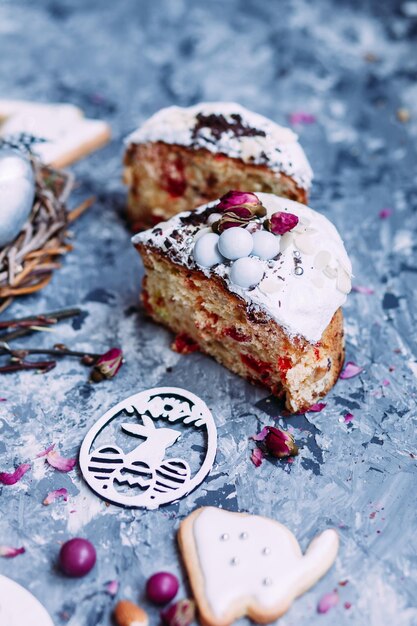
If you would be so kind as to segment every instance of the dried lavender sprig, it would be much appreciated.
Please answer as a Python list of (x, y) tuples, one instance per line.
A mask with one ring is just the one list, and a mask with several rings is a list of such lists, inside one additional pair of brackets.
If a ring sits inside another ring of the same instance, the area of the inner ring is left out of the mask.
[[(82, 313), (81, 309), (77, 308), (69, 308), (37, 315), (13, 319), (2, 322), (3, 328), (7, 324), (10, 326), (24, 322), (33, 321), (34, 326), (40, 318), (42, 320), (55, 320), (51, 323), (73, 317), (76, 317)], [(29, 326), (24, 328), (19, 328), (13, 331), (6, 333), (0, 334), (0, 341), (10, 341), (27, 335), (37, 331)]]

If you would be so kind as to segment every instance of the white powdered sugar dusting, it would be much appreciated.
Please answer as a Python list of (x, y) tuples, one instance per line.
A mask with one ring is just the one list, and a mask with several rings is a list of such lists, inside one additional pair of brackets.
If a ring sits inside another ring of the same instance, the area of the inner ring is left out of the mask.
[[(293, 178), (298, 187), (309, 190), (313, 176), (311, 168), (295, 133), (288, 128), (280, 126), (262, 115), (252, 112), (236, 103), (221, 102), (201, 103), (188, 108), (173, 106), (165, 108), (157, 112), (139, 128), (126, 138), (126, 145), (160, 141), (198, 149), (203, 148), (215, 153), (222, 153), (232, 158), (238, 158), (247, 163), (266, 165), (272, 170), (278, 173), (282, 172)], [(210, 125), (210, 116), (218, 116), (221, 120), (214, 130)], [(202, 118), (206, 119), (207, 123), (201, 122)]]
[[(203, 268), (196, 264), (192, 252), (196, 235), (203, 228), (207, 229), (207, 218), (198, 224), (196, 219), (187, 220), (191, 212), (181, 213), (149, 230), (134, 236), (132, 240), (133, 244), (141, 243), (160, 250), (174, 262), (191, 269), (199, 269), (208, 277), (215, 275), (222, 278), (228, 290), (245, 300), (249, 308), (263, 312), (283, 327), (290, 337), (300, 336), (312, 343), (318, 342), (337, 309), (344, 304), (351, 287), (352, 267), (341, 238), (333, 224), (325, 217), (305, 205), (270, 194), (256, 193), (267, 212), (266, 216), (253, 221), (247, 228), (253, 230), (263, 228), (263, 221), (276, 212), (289, 212), (300, 218), (297, 226), (291, 231), (280, 237), (280, 252), (273, 260), (261, 261), (264, 271), (262, 279), (254, 288), (244, 289), (230, 281), (231, 261), (226, 260), (210, 268)], [(198, 208), (194, 213), (204, 213), (207, 208), (212, 209), (217, 203), (211, 203)]]

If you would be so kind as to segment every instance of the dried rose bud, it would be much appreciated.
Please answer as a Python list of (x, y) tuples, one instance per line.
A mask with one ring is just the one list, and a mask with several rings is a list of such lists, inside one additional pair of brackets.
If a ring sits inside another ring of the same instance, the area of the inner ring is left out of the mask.
[(231, 191), (220, 198), (219, 204), (216, 207), (216, 211), (224, 212), (232, 210), (242, 217), (246, 216), (250, 219), (256, 216), (262, 216), (266, 215), (266, 210), (259, 199), (255, 194), (250, 192)]
[(184, 599), (173, 604), (163, 611), (161, 613), (162, 622), (168, 626), (189, 626), (195, 619), (195, 604), (192, 600)]
[(274, 212), (269, 220), (265, 220), (264, 224), (265, 228), (271, 232), (276, 235), (282, 235), (292, 230), (298, 223), (299, 219), (296, 215), (286, 212)]
[(277, 458), (281, 458), (298, 455), (298, 448), (294, 440), (293, 436), (289, 433), (272, 426), (266, 428), (268, 431), (264, 440), (264, 444), (268, 452), (273, 456)]
[(98, 358), (91, 373), (91, 380), (94, 382), (99, 382), (105, 379), (113, 378), (118, 372), (123, 362), (123, 353), (121, 349), (113, 348)]
[(236, 227), (246, 227), (249, 223), (251, 216), (249, 218), (245, 218), (240, 216), (234, 210), (226, 212), (222, 215), (221, 219), (217, 221), (212, 224), (212, 228), (215, 233), (220, 234), (225, 230), (229, 228)]

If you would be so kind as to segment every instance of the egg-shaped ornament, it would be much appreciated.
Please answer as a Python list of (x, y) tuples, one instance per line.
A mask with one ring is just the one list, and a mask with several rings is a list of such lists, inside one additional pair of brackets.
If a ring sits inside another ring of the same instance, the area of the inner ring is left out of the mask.
[(211, 233), (207, 233), (200, 237), (196, 242), (193, 249), (193, 256), (196, 263), (200, 266), (205, 268), (209, 268), (217, 264), (222, 263), (223, 258), (218, 249), (219, 234)]
[(253, 246), (253, 239), (251, 233), (245, 229), (240, 227), (231, 227), (224, 231), (220, 236), (218, 246), (220, 253), (229, 260), (235, 260), (247, 256), (252, 252)]
[(264, 260), (270, 260), (277, 256), (280, 250), (280, 238), (272, 233), (265, 230), (260, 230), (252, 233), (253, 243), (252, 255), (257, 256)]
[(246, 289), (256, 286), (262, 280), (264, 273), (264, 268), (262, 263), (259, 259), (252, 257), (247, 257), (236, 260), (232, 265), (229, 276), (232, 283)]
[(33, 169), (29, 159), (22, 153), (11, 148), (0, 148), (0, 248), (14, 240), (22, 229), (30, 214), (32, 209), (35, 195), (35, 179)]

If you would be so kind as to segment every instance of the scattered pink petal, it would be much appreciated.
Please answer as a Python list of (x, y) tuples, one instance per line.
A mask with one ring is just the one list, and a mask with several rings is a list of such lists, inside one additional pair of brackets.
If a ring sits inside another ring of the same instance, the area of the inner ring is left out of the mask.
[(374, 294), (374, 289), (370, 288), (371, 287), (357, 285), (352, 287), (352, 291), (358, 293), (365, 295), (370, 295)]
[(74, 467), (76, 463), (76, 458), (68, 458), (62, 457), (56, 450), (52, 450), (46, 454), (46, 458), (47, 462), (53, 467), (58, 470), (63, 472), (67, 472), (71, 471)]
[(358, 366), (358, 365), (353, 362), (349, 361), (350, 362), (347, 362), (339, 377), (341, 379), (349, 379), (354, 377), (361, 373), (363, 371), (363, 367)]
[(290, 124), (294, 126), (302, 124), (307, 125), (312, 124), (316, 122), (316, 117), (309, 113), (301, 111), (292, 113), (288, 116)]
[(48, 493), (46, 497), (43, 502), (44, 505), (49, 505), (53, 503), (53, 502), (61, 497), (62, 497), (65, 502), (69, 501), (68, 500), (68, 492), (66, 488), (59, 488), (61, 489), (54, 490)]
[(390, 381), (388, 379), (384, 379), (382, 382), (383, 387), (384, 386), (388, 386), (390, 385)]
[(40, 458), (46, 456), (54, 449), (55, 445), (56, 444), (51, 444), (51, 445), (47, 447), (44, 451), (41, 452), (36, 455), (36, 458)]
[(255, 467), (259, 467), (262, 463), (263, 461), (264, 455), (261, 449), (257, 447), (255, 447), (251, 454), (251, 460), (255, 466)]
[(390, 217), (393, 213), (393, 210), (390, 208), (385, 208), (381, 210), (380, 210), (378, 215), (380, 219), (386, 219)]
[(317, 612), (321, 614), (326, 613), (337, 605), (339, 601), (339, 596), (336, 590), (326, 594), (325, 594), (320, 600), (317, 606)]
[(354, 417), (355, 416), (351, 413), (346, 413), (344, 417), (344, 423), (349, 423), (353, 421)]
[(254, 435), (253, 435), (249, 438), (255, 441), (264, 441), (264, 440), (268, 433), (268, 427), (264, 427), (258, 434)]
[(29, 463), (24, 463), (17, 467), (15, 471), (11, 473), (3, 472), (0, 473), (0, 483), (4, 485), (13, 485), (18, 482), (31, 467)]
[(0, 398), (0, 402), (5, 402), (8, 400), (5, 398)]
[(0, 545), (0, 557), (9, 558), (13, 558), (21, 554), (25, 553), (25, 548), (23, 547), (18, 548), (2, 545)]
[(342, 587), (345, 587), (348, 583), (349, 581), (346, 579), (347, 580), (339, 581), (338, 585)]
[(352, 605), (350, 602), (346, 601), (344, 604), (344, 608), (348, 610), (349, 609), (353, 606)]
[(106, 583), (105, 588), (106, 592), (111, 596), (116, 596), (119, 588), (119, 583), (117, 580), (113, 580)]
[(320, 412), (326, 407), (326, 403), (316, 403), (312, 405), (307, 409), (307, 412)]

